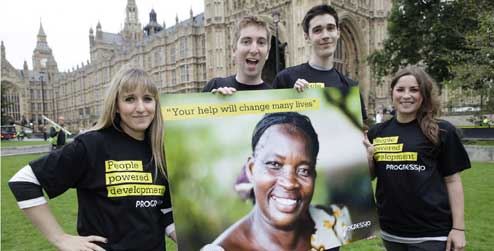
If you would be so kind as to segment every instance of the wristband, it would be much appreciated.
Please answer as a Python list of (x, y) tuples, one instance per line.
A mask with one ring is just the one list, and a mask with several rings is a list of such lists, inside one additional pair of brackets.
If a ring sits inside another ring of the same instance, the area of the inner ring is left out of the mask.
[(465, 231), (465, 229), (463, 229), (452, 227), (452, 230), (463, 231)]

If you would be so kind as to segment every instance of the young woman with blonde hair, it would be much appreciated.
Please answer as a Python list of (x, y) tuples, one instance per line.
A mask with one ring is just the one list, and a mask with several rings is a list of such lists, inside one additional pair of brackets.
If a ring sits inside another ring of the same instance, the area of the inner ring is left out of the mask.
[[(163, 142), (163, 122), (160, 111), (158, 90), (151, 78), (145, 71), (133, 68), (124, 68), (115, 75), (105, 100), (103, 112), (96, 125), (89, 131), (79, 136), (62, 148), (30, 163), (22, 169), (9, 181), (9, 185), (24, 213), (41, 232), (53, 246), (60, 250), (136, 250), (165, 250), (165, 233), (175, 240), (172, 211), (165, 166)], [(66, 234), (57, 222), (47, 204), (42, 191), (43, 189), (50, 198), (54, 198), (70, 188), (77, 189), (78, 207), (78, 236)]]
[(415, 66), (410, 66), (397, 72), (391, 82), (391, 95), (396, 114), (393, 118), (370, 128), (368, 132), (368, 140), (364, 139), (369, 155), (369, 163), (372, 175), (377, 177), (376, 200), (381, 228), (381, 236), (388, 251), (436, 250), (465, 250), (464, 195), (460, 175), (461, 170), (470, 168), (470, 161), (454, 126), (448, 122), (437, 118), (439, 111), (439, 98), (434, 82), (424, 70)]

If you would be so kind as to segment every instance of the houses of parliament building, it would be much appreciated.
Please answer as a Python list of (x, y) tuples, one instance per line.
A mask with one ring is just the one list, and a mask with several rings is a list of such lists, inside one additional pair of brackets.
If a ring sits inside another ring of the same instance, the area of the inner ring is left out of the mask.
[[(386, 106), (390, 103), (387, 87), (372, 84), (369, 66), (366, 61), (369, 54), (381, 47), (386, 35), (386, 19), (391, 8), (391, 0), (204, 0), (204, 12), (196, 15), (191, 11), (189, 19), (180, 21), (176, 18), (175, 25), (168, 27), (157, 22), (157, 13), (153, 10), (144, 10), (150, 11), (148, 24), (141, 25), (138, 15), (138, 6), (135, 0), (127, 0), (126, 15), (123, 28), (119, 33), (106, 32), (103, 25), (98, 23), (95, 30), (89, 29), (88, 40), (90, 48), (90, 60), (65, 72), (59, 72), (52, 50), (47, 42), (47, 37), (41, 24), (37, 36), (37, 44), (32, 55), (32, 69), (28, 69), (26, 61), (22, 69), (16, 69), (4, 58), (9, 49), (1, 43), (1, 74), (2, 96), (10, 105), (2, 108), (15, 123), (33, 122), (36, 130), (40, 130), (43, 115), (54, 120), (59, 116), (64, 116), (67, 129), (77, 132), (80, 128), (89, 128), (97, 119), (102, 112), (104, 96), (113, 76), (123, 65), (132, 64), (141, 67), (153, 75), (161, 93), (176, 93), (199, 92), (210, 78), (228, 76), (236, 71), (231, 57), (232, 45), (232, 30), (239, 19), (246, 15), (262, 16), (269, 24), (273, 34), (272, 44), (266, 64), (263, 71), (263, 81), (270, 83), (275, 75), (275, 42), (279, 43), (281, 69), (308, 61), (310, 50), (309, 45), (304, 39), (301, 23), (305, 14), (312, 6), (323, 3), (329, 4), (337, 10), (340, 18), (340, 26), (341, 34), (335, 57), (335, 66), (342, 72), (360, 83), (361, 92), (371, 114), (379, 106)], [(274, 12), (279, 16), (279, 22), (273, 22)]]

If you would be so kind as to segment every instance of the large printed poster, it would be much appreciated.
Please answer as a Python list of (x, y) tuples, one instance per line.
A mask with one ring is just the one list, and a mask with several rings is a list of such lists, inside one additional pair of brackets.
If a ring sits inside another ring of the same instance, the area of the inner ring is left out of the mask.
[(165, 128), (165, 151), (179, 250), (324, 250), (373, 236), (379, 228), (368, 169), (366, 152), (362, 142), (363, 137), (360, 101), (358, 87), (348, 89), (328, 88), (307, 89), (300, 94), (293, 89), (238, 92), (231, 96), (207, 93), (161, 95), (161, 102)]

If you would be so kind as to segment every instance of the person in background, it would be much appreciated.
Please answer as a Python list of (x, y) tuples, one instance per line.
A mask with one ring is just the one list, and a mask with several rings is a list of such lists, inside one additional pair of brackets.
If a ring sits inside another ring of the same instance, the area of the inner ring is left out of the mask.
[[(66, 136), (65, 132), (58, 127), (54, 126), (53, 125), (50, 129), (50, 133), (49, 134), (50, 138), (50, 142), (52, 146), (52, 149), (59, 149), (63, 147), (66, 143)], [(64, 127), (64, 122), (65, 120), (63, 116), (59, 116), (57, 122), (60, 126)]]
[(380, 123), (383, 122), (384, 115), (382, 110), (378, 110), (376, 113), (375, 117), (375, 121), (376, 123)]

